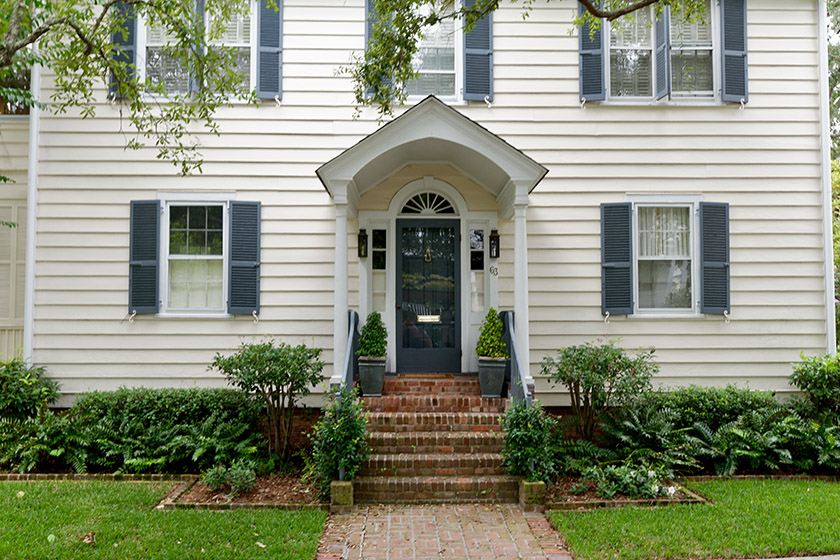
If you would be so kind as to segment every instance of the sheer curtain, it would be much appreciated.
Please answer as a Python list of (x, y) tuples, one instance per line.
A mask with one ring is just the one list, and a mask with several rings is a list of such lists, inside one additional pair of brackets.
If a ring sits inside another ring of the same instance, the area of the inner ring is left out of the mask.
[(691, 308), (691, 214), (690, 207), (638, 207), (639, 246), (638, 251), (639, 307), (650, 309)]

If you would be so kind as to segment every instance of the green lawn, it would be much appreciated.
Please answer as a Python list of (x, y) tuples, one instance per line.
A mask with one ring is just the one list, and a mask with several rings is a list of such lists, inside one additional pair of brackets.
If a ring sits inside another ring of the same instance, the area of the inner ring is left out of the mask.
[(692, 483), (690, 487), (715, 503), (702, 505), (677, 505), (658, 508), (626, 508), (577, 512), (553, 512), (548, 516), (563, 535), (578, 560), (608, 558), (671, 559), (735, 557), (748, 558), (840, 553), (840, 484), (827, 482), (754, 480)]
[[(185, 510), (163, 511), (152, 509), (173, 483), (130, 483), (50, 481), (46, 482), (5, 482), (0, 485), (0, 559), (190, 559), (197, 558), (212, 559), (267, 558), (289, 560), (311, 560), (314, 556), (327, 514), (320, 511), (287, 512), (283, 511), (205, 511)], [(85, 544), (79, 540), (90, 531), (95, 531), (95, 544)]]

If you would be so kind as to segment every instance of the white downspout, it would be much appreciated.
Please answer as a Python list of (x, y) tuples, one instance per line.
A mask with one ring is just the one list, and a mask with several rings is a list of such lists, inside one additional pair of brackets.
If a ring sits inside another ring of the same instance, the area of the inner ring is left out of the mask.
[[(40, 118), (40, 109), (34, 105), (30, 110), (28, 153), (26, 228), (25, 263), (24, 325), (23, 334), (23, 358), (33, 364), (34, 334), (34, 300), (36, 233), (36, 221), (38, 178)], [(31, 77), (31, 90), (34, 98), (40, 101), (41, 85), (41, 65), (35, 65), (32, 70)]]
[(821, 0), (816, 0), (818, 15), (819, 75), (819, 91), (820, 105), (819, 109), (821, 129), (823, 212), (824, 257), (825, 267), (826, 328), (826, 352), (832, 355), (836, 353), (835, 308), (834, 301), (833, 219), (831, 189), (831, 153), (828, 69), (828, 25), (826, 4)]

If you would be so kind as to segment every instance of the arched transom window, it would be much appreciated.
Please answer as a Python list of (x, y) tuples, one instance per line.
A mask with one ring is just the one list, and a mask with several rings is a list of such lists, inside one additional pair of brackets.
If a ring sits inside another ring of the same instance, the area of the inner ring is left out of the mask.
[(436, 215), (437, 214), (447, 214), (451, 215), (456, 213), (454, 208), (451, 202), (441, 195), (429, 192), (424, 192), (414, 196), (406, 202), (401, 211), (402, 214)]

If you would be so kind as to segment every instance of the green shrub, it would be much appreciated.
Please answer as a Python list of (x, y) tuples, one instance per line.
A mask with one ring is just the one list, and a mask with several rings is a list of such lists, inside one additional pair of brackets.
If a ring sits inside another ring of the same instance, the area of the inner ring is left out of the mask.
[(641, 406), (652, 408), (666, 408), (674, 412), (673, 423), (678, 428), (689, 428), (698, 422), (702, 422), (714, 430), (737, 419), (747, 413), (758, 410), (769, 410), (778, 408), (779, 404), (771, 391), (753, 391), (748, 388), (740, 388), (734, 385), (729, 385), (723, 388), (692, 385), (688, 387), (675, 389), (669, 392), (650, 393), (644, 397)]
[(367, 316), (366, 321), (361, 330), (359, 341), (359, 347), (357, 351), (357, 356), (374, 357), (383, 357), (386, 355), (387, 341), (387, 330), (378, 312), (372, 312)]
[(202, 482), (212, 491), (218, 491), (224, 489), (227, 483), (227, 468), (222, 465), (218, 465), (206, 471), (202, 478)]
[(92, 469), (125, 472), (199, 472), (220, 463), (253, 456), (264, 439), (260, 425), (263, 404), (233, 389), (172, 389), (122, 388), (115, 391), (85, 393), (76, 400), (70, 413), (86, 432), (88, 463)]
[(590, 441), (577, 439), (566, 439), (562, 433), (562, 429), (557, 429), (554, 433), (549, 450), (553, 462), (555, 471), (559, 474), (570, 476), (578, 475), (588, 468), (599, 463), (618, 460), (618, 456), (612, 449), (601, 447)]
[(219, 465), (208, 470), (203, 476), (202, 481), (206, 486), (213, 491), (218, 491), (224, 489), (229, 489), (228, 498), (232, 498), (249, 492), (256, 487), (256, 476), (254, 463), (245, 459), (238, 459), (227, 468), (222, 465)]
[(494, 358), (506, 358), (508, 357), (503, 338), (503, 325), (500, 317), (495, 309), (491, 307), (488, 311), (486, 316), (481, 326), (476, 346), (476, 352), (479, 357)]
[(502, 423), (504, 430), (503, 453), (503, 465), (509, 474), (526, 477), (530, 481), (549, 481), (556, 472), (549, 450), (552, 434), (557, 425), (557, 421), (547, 413), (538, 402), (529, 408), (523, 401), (515, 401), (502, 418)]
[(318, 486), (322, 498), (328, 498), (331, 481), (340, 479), (340, 473), (344, 473), (344, 480), (351, 480), (367, 459), (369, 455), (367, 435), (367, 417), (361, 401), (357, 397), (356, 391), (346, 392), (343, 386), (333, 394), (321, 420), (313, 426), (313, 452), (309, 469)]
[(633, 498), (653, 498), (665, 495), (675, 495), (676, 487), (666, 485), (666, 480), (671, 479), (672, 473), (658, 469), (642, 468), (629, 464), (620, 465), (594, 466), (587, 469), (582, 473), (581, 480), (595, 482), (598, 495), (606, 499), (611, 499), (619, 493)]
[(308, 347), (302, 344), (294, 347), (284, 343), (276, 345), (274, 340), (259, 343), (243, 343), (237, 352), (227, 358), (217, 353), (210, 367), (224, 374), (230, 383), (245, 393), (257, 395), (264, 403), (270, 431), (269, 451), (284, 459), (289, 458), (295, 404), (299, 398), (306, 396), (311, 392), (311, 387), (323, 382), (321, 374), (324, 364), (320, 359), (321, 349)]
[(11, 418), (22, 419), (33, 417), (46, 407), (55, 402), (59, 395), (59, 387), (56, 382), (44, 376), (44, 368), (40, 367), (30, 366), (21, 358), (17, 357), (0, 363), (0, 418)]
[(575, 417), (578, 438), (593, 441), (599, 418), (611, 407), (623, 407), (651, 390), (651, 378), (658, 371), (658, 367), (653, 361), (654, 350), (642, 351), (635, 356), (630, 355), (616, 345), (613, 340), (603, 344), (588, 343), (562, 349), (557, 360), (546, 356), (542, 363), (542, 373), (550, 377), (554, 383), (562, 383), (568, 390), (571, 397), (572, 411)]
[(68, 416), (55, 414), (44, 407), (36, 416), (25, 418), (0, 418), (0, 466), (22, 473), (30, 472), (37, 469), (43, 472), (62, 472), (70, 470), (80, 473), (86, 472), (86, 440), (85, 435), (79, 424)]
[(794, 370), (791, 376), (791, 383), (803, 392), (814, 413), (817, 418), (828, 416), (836, 419), (840, 414), (840, 355), (812, 356), (808, 357), (802, 354), (800, 363), (794, 365)]

